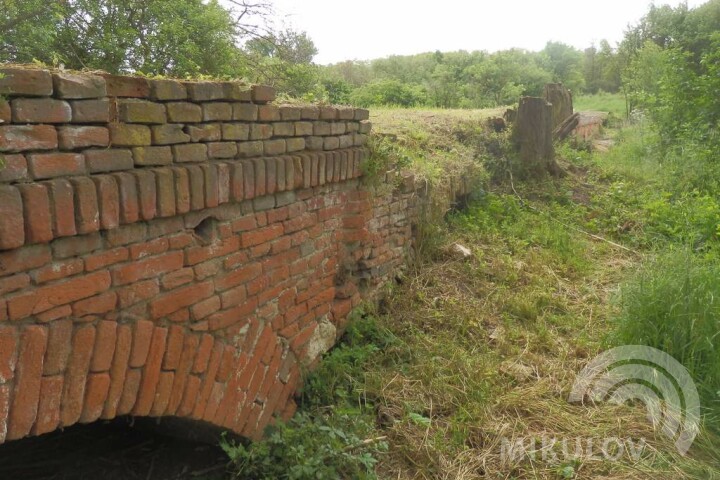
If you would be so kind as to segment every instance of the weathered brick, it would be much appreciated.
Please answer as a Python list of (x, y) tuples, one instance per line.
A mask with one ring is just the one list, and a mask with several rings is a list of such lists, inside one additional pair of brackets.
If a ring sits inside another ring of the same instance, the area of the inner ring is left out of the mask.
[(154, 171), (157, 183), (156, 189), (157, 191), (158, 209), (157, 207), (158, 216), (163, 217), (170, 217), (176, 215), (175, 184), (175, 178), (172, 170), (166, 168), (164, 169), (156, 169)]
[(193, 101), (204, 101), (221, 100), (225, 98), (225, 93), (223, 85), (217, 82), (185, 82), (184, 84), (187, 89), (189, 98)]
[(94, 182), (88, 177), (76, 177), (69, 179), (74, 189), (75, 211), (75, 222), (78, 233), (82, 234), (94, 232), (98, 231), (100, 227), (100, 214), (96, 188)]
[(244, 141), (249, 139), (249, 134), (250, 128), (248, 124), (236, 123), (222, 123), (222, 139), (228, 141), (226, 140), (237, 141)]
[(137, 183), (137, 187), (139, 196), (140, 216), (143, 220), (150, 220), (156, 217), (157, 207), (156, 198), (157, 198), (155, 177), (153, 173), (149, 171), (135, 171), (131, 174), (135, 176)]
[(208, 147), (204, 144), (184, 144), (180, 145), (172, 145), (172, 151), (174, 160), (179, 163), (194, 162), (204, 162), (208, 160)]
[(105, 79), (99, 76), (85, 74), (81, 75), (77, 75), (63, 72), (53, 74), (54, 95), (59, 98), (70, 99), (75, 99), (96, 98), (105, 97), (107, 94)]
[(305, 137), (305, 149), (312, 151), (322, 151), (324, 147), (324, 137), (315, 136)]
[(346, 133), (346, 126), (345, 122), (333, 122), (329, 125), (331, 125), (331, 135), (342, 135)]
[(109, 132), (107, 128), (101, 127), (71, 127), (58, 127), (58, 133), (59, 145), (60, 149), (67, 150), (96, 146), (107, 147), (109, 144)]
[[(0, 250), (11, 249), (22, 246), (25, 242), (25, 232), (23, 216), (23, 204), (20, 191), (14, 187), (0, 185)], [(0, 269), (1, 274), (3, 269)]]
[(66, 372), (61, 407), (61, 426), (69, 426), (76, 423), (80, 418), (83, 409), (86, 381), (95, 341), (95, 327), (83, 327), (76, 330), (73, 336), (71, 353)]
[(150, 94), (150, 89), (149, 82), (145, 78), (103, 74), (106, 82), (107, 95), (113, 97), (122, 97), (147, 98)]
[(136, 147), (132, 149), (134, 162), (137, 166), (158, 166), (169, 165), (173, 163), (173, 154), (170, 146), (154, 146), (150, 147)]
[(221, 82), (224, 90), (224, 98), (230, 100), (234, 100), (238, 101), (249, 102), (252, 100), (251, 91), (251, 87), (247, 85), (237, 82)]
[(15, 96), (49, 96), (53, 94), (52, 76), (47, 70), (32, 69), (0, 68), (0, 95)]
[(20, 340), (20, 347), (15, 375), (16, 379), (6, 438), (10, 440), (15, 440), (28, 435), (36, 419), (41, 387), (43, 360), (47, 346), (47, 328), (31, 324), (23, 329)]
[(313, 123), (313, 136), (326, 136), (331, 135), (332, 128), (331, 123), (323, 121), (317, 121)]
[(47, 98), (37, 99), (19, 98), (11, 101), (12, 117), (14, 123), (42, 123), (46, 124), (71, 122), (72, 112), (70, 105), (65, 101)]
[(182, 100), (187, 98), (187, 91), (184, 85), (178, 81), (159, 79), (157, 80), (150, 80), (150, 99), (163, 101), (170, 100)]
[(178, 251), (165, 254), (130, 263), (116, 268), (113, 272), (113, 284), (117, 286), (121, 285), (125, 285), (149, 278), (158, 277), (164, 273), (182, 268), (184, 259), (183, 252)]
[(162, 363), (166, 345), (168, 331), (167, 328), (155, 327), (153, 333), (147, 360), (144, 369), (137, 400), (132, 411), (133, 415), (142, 416), (146, 416), (150, 413), (155, 397), (157, 386), (159, 381)]
[(91, 272), (97, 270), (126, 261), (129, 257), (128, 249), (123, 247), (119, 247), (112, 249), (103, 251), (85, 258), (85, 267), (88, 272)]
[(258, 117), (258, 106), (256, 105), (245, 103), (233, 103), (233, 119), (236, 120), (252, 122), (257, 121)]
[(198, 166), (189, 166), (187, 169), (189, 174), (190, 186), (190, 194), (191, 210), (195, 211), (205, 209), (205, 198), (204, 187), (205, 183), (203, 170)]
[(230, 165), (231, 169), (230, 186), (230, 194), (233, 200), (237, 202), (241, 201), (244, 197), (244, 189), (243, 168), (243, 164), (240, 162), (235, 162)]
[(84, 402), (82, 412), (79, 421), (82, 423), (90, 423), (99, 419), (102, 413), (105, 402), (107, 398), (110, 385), (110, 376), (106, 373), (93, 373), (88, 375), (87, 380)]
[[(268, 156), (281, 155), (287, 152), (287, 143), (285, 139), (276, 139), (274, 140), (266, 140), (264, 143), (264, 154)], [(301, 138), (296, 140), (302, 140)]]
[(369, 110), (365, 109), (355, 109), (354, 115), (353, 119), (357, 121), (366, 120), (370, 119), (369, 118)]
[(90, 173), (102, 173), (126, 170), (132, 169), (134, 165), (133, 156), (131, 150), (127, 149), (101, 149), (97, 150), (87, 150), (83, 151), (87, 167)]
[(85, 159), (82, 154), (72, 153), (49, 153), (45, 154), (31, 154), (27, 155), (29, 169), (33, 178), (37, 180), (74, 175), (83, 175), (86, 171)]
[(220, 163), (216, 164), (218, 180), (218, 200), (221, 205), (229, 202), (231, 193), (231, 168), (229, 164)]
[(64, 381), (64, 375), (49, 376), (51, 377), (44, 376), (41, 381), (40, 394), (37, 416), (36, 420), (31, 432), (34, 436), (41, 435), (54, 431), (58, 427), (60, 420), (60, 411)]
[(200, 167), (203, 171), (205, 182), (204, 188), (205, 192), (205, 203), (208, 208), (213, 208), (219, 206), (219, 187), (216, 166), (211, 164), (212, 165), (201, 165)]
[(110, 276), (108, 272), (98, 272), (86, 276), (71, 278), (60, 283), (38, 288), (32, 291), (12, 297), (8, 302), (8, 312), (11, 319), (20, 319), (49, 310), (55, 307), (67, 304), (81, 299), (90, 297), (107, 289), (110, 285)]
[(84, 268), (83, 259), (72, 259), (55, 261), (50, 264), (32, 272), (32, 278), (36, 284), (40, 284), (59, 279), (75, 275), (82, 272)]
[(210, 103), (202, 103), (202, 119), (204, 122), (217, 121), (228, 121), (232, 120), (233, 114), (231, 103), (219, 102), (214, 102)]
[(103, 248), (103, 240), (100, 234), (94, 233), (94, 234), (72, 237), (57, 239), (52, 243), (53, 258), (59, 259), (83, 255)]
[(263, 140), (272, 138), (273, 134), (273, 128), (271, 124), (251, 124), (250, 129), (250, 140)]
[(151, 127), (152, 131), (152, 141), (154, 145), (168, 145), (182, 143), (186, 143), (190, 141), (190, 136), (183, 131), (184, 124), (166, 124), (164, 125), (155, 125)]
[(260, 105), (258, 108), (258, 120), (264, 122), (276, 122), (281, 120), (280, 111), (278, 107), (274, 105)]
[(219, 141), (222, 139), (221, 124), (201, 124), (203, 125), (196, 126), (190, 125), (185, 127), (185, 131), (189, 134), (192, 142), (204, 142)]
[(151, 131), (149, 127), (144, 125), (139, 125), (120, 123), (112, 123), (108, 125), (110, 130), (111, 145), (116, 146), (134, 147), (135, 146), (147, 146), (151, 145)]
[(120, 217), (119, 219), (121, 224), (131, 224), (138, 221), (139, 217), (139, 212), (138, 191), (136, 178), (129, 173), (118, 173), (113, 175), (118, 185), (120, 208)]
[(11, 122), (12, 115), (11, 110), (10, 103), (6, 100), (0, 98), (0, 124), (6, 124)]
[(252, 88), (252, 101), (256, 103), (268, 103), (274, 101), (276, 96), (276, 91), (273, 87), (262, 85), (253, 85)]
[(50, 248), (46, 245), (35, 245), (16, 249), (5, 252), (0, 252), (0, 276), (5, 276), (39, 267), (51, 261)]
[(291, 122), (273, 122), (273, 134), (276, 138), (277, 136), (283, 137), (294, 136), (295, 132), (295, 125)]
[(207, 144), (208, 152), (208, 157), (212, 159), (223, 159), (234, 158), (237, 154), (237, 144), (234, 142), (213, 142)]
[(301, 151), (305, 149), (305, 138), (289, 138), (285, 140), (287, 152), (294, 152)]
[(116, 416), (119, 403), (125, 381), (128, 365), (132, 340), (132, 331), (130, 325), (119, 325), (117, 330), (115, 350), (110, 371), (111, 382), (108, 391), (108, 397), (102, 413), (102, 418), (106, 419), (110, 419)]
[(358, 133), (363, 134), (369, 134), (372, 128), (372, 124), (370, 122), (366, 121), (364, 121), (360, 122)]
[[(20, 290), (29, 286), (30, 282), (30, 277), (27, 273), (23, 273), (7, 277), (0, 278), (0, 296), (5, 296), (6, 294), (14, 292)], [(1, 379), (0, 383), (2, 383)]]
[(174, 168), (172, 169), (174, 176), (175, 190), (176, 210), (178, 214), (183, 214), (189, 212), (191, 205), (190, 182), (188, 170), (181, 168)]
[(108, 123), (111, 119), (111, 106), (108, 99), (98, 99), (96, 100), (79, 100), (69, 102), (72, 110), (72, 123)]
[(32, 150), (51, 150), (58, 148), (58, 141), (56, 129), (52, 126), (48, 125), (34, 125), (20, 126), (14, 125), (12, 126), (0, 126), (0, 152), (18, 152)]
[(306, 120), (318, 120), (320, 117), (320, 112), (319, 107), (315, 106), (303, 106), (301, 112), (301, 119)]
[(166, 122), (166, 110), (163, 104), (143, 100), (131, 99), (118, 101), (118, 117), (120, 121), (133, 124), (162, 124)]
[(324, 150), (337, 150), (340, 146), (340, 142), (338, 137), (325, 137), (323, 146)]
[(202, 121), (202, 109), (200, 105), (187, 102), (171, 102), (166, 104), (168, 122), (187, 123), (198, 123)]
[(250, 158), (260, 156), (262, 156), (264, 151), (264, 143), (261, 141), (252, 141), (248, 142), (238, 142), (238, 157), (243, 158)]
[(118, 227), (120, 222), (119, 220), (120, 206), (119, 191), (117, 183), (114, 177), (110, 175), (101, 175), (91, 177), (96, 184), (99, 212), (100, 226), (104, 229), (112, 229)]
[(29, 177), (27, 163), (25, 156), (17, 154), (19, 155), (4, 155), (3, 158), (4, 167), (0, 169), (0, 183), (5, 182), (13, 182), (27, 180)]
[(294, 122), (294, 136), (312, 136), (314, 131), (312, 122), (304, 121)]

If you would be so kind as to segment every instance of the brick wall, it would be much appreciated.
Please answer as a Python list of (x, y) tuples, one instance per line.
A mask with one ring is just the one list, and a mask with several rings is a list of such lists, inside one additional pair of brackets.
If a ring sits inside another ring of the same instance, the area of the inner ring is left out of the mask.
[(0, 171), (0, 443), (65, 427), (123, 415), (192, 418), (256, 439), (275, 417), (289, 418), (294, 412), (293, 394), (300, 380), (300, 365), (310, 363), (334, 343), (351, 309), (374, 292), (404, 261), (412, 243), (411, 227), (419, 207), (412, 182), (403, 190), (374, 194), (359, 180), (369, 126), (367, 110), (334, 107), (274, 105), (274, 90), (259, 85), (248, 89), (236, 83), (184, 82), (0, 68), (0, 151), (7, 167)]

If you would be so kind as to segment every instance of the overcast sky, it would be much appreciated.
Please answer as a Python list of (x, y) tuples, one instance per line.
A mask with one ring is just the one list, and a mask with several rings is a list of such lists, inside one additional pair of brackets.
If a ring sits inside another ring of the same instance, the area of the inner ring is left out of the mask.
[[(326, 64), (352, 59), (365, 60), (397, 54), (402, 55), (431, 51), (478, 50), (494, 51), (516, 47), (540, 51), (548, 40), (559, 41), (582, 49), (604, 38), (614, 44), (620, 40), (627, 26), (636, 22), (645, 14), (652, 0), (413, 0), (273, 0), (276, 12), (284, 17), (288, 23), (297, 29), (307, 31), (319, 50), (316, 63)], [(658, 5), (664, 4), (679, 5), (680, 0), (654, 1)], [(707, 0), (687, 0), (690, 7), (702, 4)]]

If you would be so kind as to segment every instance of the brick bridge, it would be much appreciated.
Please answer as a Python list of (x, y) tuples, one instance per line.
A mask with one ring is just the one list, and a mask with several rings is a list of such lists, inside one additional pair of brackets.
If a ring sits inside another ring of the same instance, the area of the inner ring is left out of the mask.
[(411, 225), (418, 210), (414, 188), (375, 195), (359, 181), (369, 127), (367, 110), (333, 107), (273, 105), (274, 91), (267, 87), (246, 88), (237, 83), (189, 82), (0, 68), (0, 147), (6, 167), (0, 171), (0, 443), (73, 425), (124, 416), (189, 418), (257, 439), (274, 417), (289, 418), (295, 410), (293, 395), (301, 379), (301, 369), (333, 345), (351, 309), (370, 295), (403, 262), (412, 243)]

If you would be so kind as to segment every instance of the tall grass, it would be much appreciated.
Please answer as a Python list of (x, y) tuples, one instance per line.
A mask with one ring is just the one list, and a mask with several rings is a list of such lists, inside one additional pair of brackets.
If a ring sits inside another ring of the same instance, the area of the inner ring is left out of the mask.
[(623, 344), (639, 344), (655, 347), (671, 355), (683, 364), (694, 378), (710, 421), (720, 428), (720, 265), (715, 258), (710, 260), (683, 249), (676, 249), (663, 254), (643, 268), (622, 288), (620, 297), (621, 313), (618, 317), (617, 341)]

